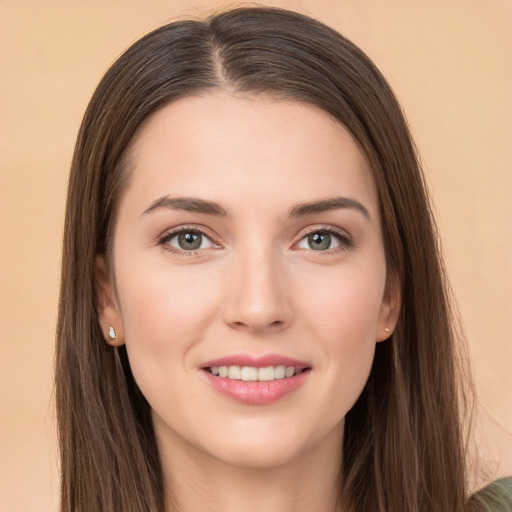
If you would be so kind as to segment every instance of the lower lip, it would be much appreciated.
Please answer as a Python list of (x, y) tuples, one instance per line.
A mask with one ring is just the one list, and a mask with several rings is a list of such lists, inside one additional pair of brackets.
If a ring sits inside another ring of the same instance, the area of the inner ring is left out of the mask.
[(294, 376), (270, 381), (245, 381), (226, 378), (215, 376), (206, 370), (202, 370), (209, 382), (215, 390), (227, 397), (237, 402), (249, 405), (266, 405), (277, 401), (283, 398), (299, 388), (306, 380), (310, 370), (308, 369)]

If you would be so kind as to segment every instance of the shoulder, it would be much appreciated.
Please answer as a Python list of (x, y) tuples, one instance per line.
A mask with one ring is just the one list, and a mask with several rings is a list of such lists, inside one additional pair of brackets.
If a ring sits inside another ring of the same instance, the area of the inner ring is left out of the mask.
[(472, 495), (468, 502), (467, 512), (512, 512), (512, 476), (501, 478), (492, 482)]

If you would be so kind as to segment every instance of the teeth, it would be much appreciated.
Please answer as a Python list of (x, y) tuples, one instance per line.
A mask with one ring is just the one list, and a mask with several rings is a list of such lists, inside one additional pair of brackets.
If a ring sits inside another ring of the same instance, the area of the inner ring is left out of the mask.
[(229, 366), (228, 368), (228, 372), (227, 376), (229, 379), (233, 379), (238, 380), (241, 378), (241, 367), (239, 366)]
[(286, 374), (286, 366), (284, 365), (279, 365), (274, 368), (274, 378), (277, 379), (281, 379), (285, 378)]
[(240, 376), (241, 380), (246, 381), (254, 381), (258, 380), (258, 369), (254, 367), (242, 367)]
[(295, 369), (292, 367), (286, 367), (285, 373), (285, 377), (290, 377), (294, 375)]
[(275, 371), (273, 366), (268, 366), (270, 367), (263, 367), (258, 369), (258, 375), (257, 373), (258, 381), (270, 381), (275, 379)]
[(272, 381), (278, 379), (289, 378), (300, 372), (296, 371), (295, 367), (282, 365), (262, 367), (262, 368), (234, 366), (228, 366), (212, 367), (209, 369), (212, 374), (216, 376), (237, 380), (250, 381)]

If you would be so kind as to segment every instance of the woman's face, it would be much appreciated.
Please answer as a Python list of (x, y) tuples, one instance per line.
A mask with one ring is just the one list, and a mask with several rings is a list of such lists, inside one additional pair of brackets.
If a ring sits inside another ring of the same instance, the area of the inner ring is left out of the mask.
[(151, 406), (157, 440), (170, 450), (201, 454), (230, 464), (263, 467), (288, 462), (312, 449), (340, 449), (345, 415), (362, 391), (370, 371), (376, 342), (386, 338), (395, 325), (399, 300), (394, 286), (388, 286), (377, 196), (367, 162), (348, 131), (324, 112), (309, 105), (263, 97), (239, 97), (220, 92), (181, 99), (161, 109), (141, 128), (128, 153), (129, 182), (120, 202), (113, 244), (114, 280), (102, 273), (102, 259), (98, 260), (101, 321), (105, 334), (112, 324), (120, 336), (112, 344), (125, 343), (135, 380)]

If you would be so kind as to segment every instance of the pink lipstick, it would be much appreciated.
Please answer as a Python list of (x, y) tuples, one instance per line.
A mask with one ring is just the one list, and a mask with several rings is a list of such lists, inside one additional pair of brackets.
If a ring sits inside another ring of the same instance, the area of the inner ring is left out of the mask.
[(271, 353), (261, 357), (255, 357), (244, 354), (238, 354), (209, 361), (202, 365), (200, 370), (214, 390), (235, 401), (250, 405), (265, 405), (277, 401), (298, 389), (306, 380), (311, 370), (311, 366), (302, 361)]

